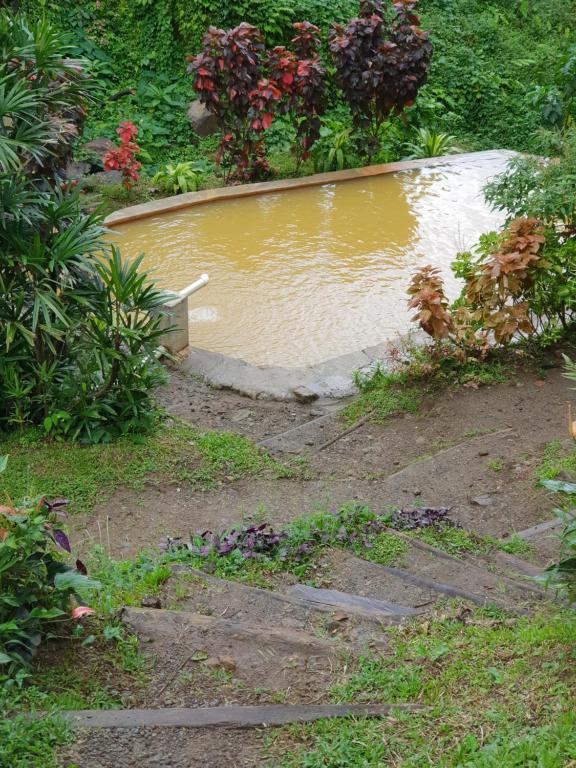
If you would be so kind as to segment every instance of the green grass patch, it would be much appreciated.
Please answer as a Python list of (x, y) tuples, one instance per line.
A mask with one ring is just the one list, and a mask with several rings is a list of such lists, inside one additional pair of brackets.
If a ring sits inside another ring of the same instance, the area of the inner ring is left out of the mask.
[(343, 419), (349, 425), (354, 424), (360, 418), (371, 413), (375, 421), (383, 421), (393, 415), (417, 412), (424, 396), (446, 387), (457, 389), (463, 387), (478, 387), (503, 383), (509, 380), (512, 370), (510, 365), (505, 361), (494, 357), (483, 361), (469, 360), (462, 362), (449, 355), (436, 359), (430, 347), (409, 346), (405, 352), (407, 362), (403, 370), (387, 370), (379, 363), (371, 370), (366, 373), (359, 371), (355, 373), (354, 382), (359, 391), (359, 396), (343, 412)]
[(0, 436), (0, 453), (9, 455), (8, 469), (0, 476), (0, 499), (18, 500), (39, 495), (70, 498), (70, 512), (89, 512), (96, 504), (105, 502), (120, 486), (140, 490), (147, 479), (152, 478), (172, 483), (186, 483), (208, 488), (223, 480), (234, 480), (268, 471), (279, 477), (288, 476), (300, 470), (278, 463), (247, 439), (239, 435), (223, 432), (201, 432), (181, 422), (175, 422), (148, 436), (124, 437), (110, 444), (82, 446), (77, 444), (43, 441), (30, 431), (20, 435)]
[(469, 553), (476, 553), (480, 554), (489, 551), (492, 547), (491, 543), (482, 537), (476, 535), (464, 529), (455, 527), (447, 526), (438, 527), (434, 526), (423, 528), (410, 532), (413, 536), (430, 545), (454, 555)]
[(566, 447), (558, 440), (549, 443), (546, 447), (541, 462), (535, 472), (537, 480), (552, 480), (557, 478), (561, 473), (565, 473), (570, 479), (576, 480), (576, 447)]
[(497, 546), (501, 551), (520, 557), (529, 557), (533, 555), (535, 550), (534, 545), (529, 541), (522, 539), (519, 535), (513, 534), (509, 538), (497, 540)]
[(394, 534), (385, 532), (367, 538), (368, 546), (363, 545), (355, 547), (355, 554), (367, 560), (386, 566), (391, 566), (399, 562), (408, 550), (408, 546), (407, 542)]
[(333, 701), (401, 703), (415, 700), (431, 708), (423, 714), (396, 714), (388, 720), (334, 720), (290, 728), (274, 764), (287, 768), (324, 768), (329, 765), (344, 768), (392, 766), (396, 768), (521, 768), (553, 768), (568, 765), (576, 756), (576, 680), (574, 638), (576, 631), (576, 613), (567, 611), (546, 612), (534, 617), (508, 619), (480, 610), (465, 624), (451, 617), (389, 630), (390, 650), (386, 656), (365, 656), (347, 677), (332, 688)]
[[(122, 691), (129, 683), (132, 689), (142, 684), (141, 674), (129, 677), (131, 670), (124, 662), (126, 653), (123, 643), (107, 641), (101, 636), (98, 640), (84, 646), (80, 637), (63, 645), (48, 646), (42, 649), (31, 676), (26, 680), (21, 677), (11, 681), (4, 681), (0, 686), (0, 768), (55, 768), (58, 764), (55, 757), (55, 751), (73, 741), (74, 735), (69, 725), (57, 715), (60, 711), (79, 709), (118, 709), (124, 704)], [(39, 711), (48, 715), (31, 721), (26, 714)], [(135, 643), (126, 641), (125, 645), (133, 645), (133, 655), (137, 653)], [(93, 632), (96, 622), (90, 622), (89, 627)]]
[(380, 365), (373, 372), (367, 375), (359, 373), (355, 375), (355, 383), (359, 390), (360, 394), (343, 412), (342, 417), (347, 425), (352, 425), (360, 418), (371, 413), (375, 421), (384, 421), (391, 416), (408, 412), (412, 413), (417, 412), (420, 406), (422, 394), (414, 382), (404, 373), (386, 372)]

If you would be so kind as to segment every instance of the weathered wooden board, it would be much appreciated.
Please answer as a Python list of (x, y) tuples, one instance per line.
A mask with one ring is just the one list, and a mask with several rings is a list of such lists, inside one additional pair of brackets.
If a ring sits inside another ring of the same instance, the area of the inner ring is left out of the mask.
[(114, 710), (86, 710), (61, 712), (61, 716), (79, 727), (104, 728), (174, 727), (207, 728), (224, 727), (233, 728), (270, 727), (299, 722), (308, 722), (320, 719), (353, 716), (381, 717), (395, 711), (418, 711), (424, 708), (419, 704), (393, 704), (351, 705), (311, 705), (231, 706), (198, 708), (140, 709)]
[(315, 588), (301, 584), (297, 584), (292, 586), (287, 590), (288, 594), (303, 600), (315, 607), (323, 606), (327, 610), (333, 611), (338, 610), (352, 614), (368, 615), (376, 618), (380, 617), (386, 619), (392, 616), (412, 616), (421, 613), (417, 609), (381, 600), (333, 590)]

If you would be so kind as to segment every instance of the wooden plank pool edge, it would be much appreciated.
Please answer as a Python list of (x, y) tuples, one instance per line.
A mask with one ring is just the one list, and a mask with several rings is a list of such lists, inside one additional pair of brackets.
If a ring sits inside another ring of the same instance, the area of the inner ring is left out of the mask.
[(177, 195), (151, 201), (122, 209), (110, 214), (104, 222), (107, 227), (113, 227), (130, 222), (208, 203), (307, 188), (340, 182), (368, 178), (391, 173), (457, 163), (468, 159), (489, 160), (504, 156), (514, 157), (517, 153), (509, 150), (487, 150), (487, 151), (450, 155), (433, 158), (401, 161), (302, 177), (211, 189)]

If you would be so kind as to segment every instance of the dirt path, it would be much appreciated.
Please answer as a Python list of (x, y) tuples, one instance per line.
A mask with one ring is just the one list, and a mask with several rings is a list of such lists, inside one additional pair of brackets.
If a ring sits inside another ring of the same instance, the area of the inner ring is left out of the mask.
[(305, 476), (292, 479), (255, 478), (226, 483), (210, 491), (166, 484), (148, 484), (142, 492), (121, 490), (86, 521), (78, 522), (77, 537), (87, 542), (98, 541), (99, 531), (109, 529), (113, 556), (129, 557), (144, 547), (155, 547), (164, 535), (187, 535), (192, 531), (209, 528), (220, 529), (256, 514), (272, 523), (282, 523), (320, 507), (332, 509), (356, 499), (381, 512), (391, 505), (411, 505), (415, 500), (433, 506), (452, 506), (455, 517), (476, 532), (502, 536), (547, 519), (549, 507), (543, 493), (534, 489), (534, 471), (548, 442), (565, 436), (566, 402), (572, 394), (557, 368), (543, 380), (535, 373), (525, 373), (507, 384), (442, 393), (422, 407), (418, 414), (394, 418), (383, 424), (369, 423), (320, 452), (318, 447), (345, 429), (333, 404), (302, 405), (249, 400), (229, 392), (216, 392), (189, 378), (175, 374), (171, 389), (162, 394), (166, 409), (201, 428), (234, 431), (266, 443), (267, 447), (280, 456), (300, 455), (306, 458)]
[[(297, 405), (245, 400), (233, 394), (208, 390), (200, 383), (177, 374), (163, 397), (167, 409), (200, 427), (242, 432), (279, 454), (307, 456), (307, 478), (243, 480), (206, 491), (168, 485), (150, 485), (139, 493), (123, 491), (93, 514), (86, 527), (86, 537), (95, 537), (98, 523), (112, 528), (113, 556), (130, 556), (143, 547), (152, 546), (165, 534), (186, 536), (193, 529), (221, 529), (255, 513), (273, 523), (283, 523), (320, 506), (333, 509), (354, 498), (381, 512), (392, 506), (426, 505), (451, 508), (451, 516), (472, 532), (502, 537), (550, 519), (550, 500), (534, 486), (534, 473), (547, 443), (565, 435), (565, 404), (571, 393), (557, 368), (542, 380), (536, 372), (524, 373), (508, 384), (441, 394), (415, 415), (367, 424), (323, 450), (317, 449), (344, 429), (333, 404)], [(296, 705), (329, 703), (329, 687), (344, 674), (347, 662), (365, 651), (386, 652), (386, 638), (383, 628), (456, 599), (463, 607), (493, 604), (513, 614), (528, 612), (550, 597), (524, 579), (535, 567), (498, 552), (451, 557), (429, 546), (408, 543), (406, 552), (391, 568), (363, 560), (344, 550), (328, 551), (322, 558), (314, 587), (280, 578), (270, 591), (224, 581), (179, 566), (156, 607), (129, 609), (122, 614), (126, 624), (139, 638), (150, 664), (150, 683), (137, 705), (144, 709), (281, 704)], [(66, 759), (80, 768), (112, 768), (118, 766), (168, 766), (172, 768), (264, 765), (265, 728), (238, 731), (157, 727), (122, 727), (122, 713), (118, 713), (118, 728), (83, 731)], [(536, 562), (544, 565), (555, 551), (552, 530), (536, 534)]]

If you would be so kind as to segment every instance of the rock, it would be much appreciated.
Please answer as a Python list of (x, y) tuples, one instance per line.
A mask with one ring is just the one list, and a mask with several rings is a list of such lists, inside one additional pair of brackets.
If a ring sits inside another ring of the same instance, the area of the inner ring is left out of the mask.
[(218, 668), (224, 669), (225, 671), (232, 672), (236, 671), (236, 662), (232, 656), (219, 656), (209, 658), (206, 662), (206, 666), (213, 669)]
[(161, 599), (157, 596), (146, 596), (141, 599), (140, 603), (141, 607), (146, 608), (151, 608), (160, 609), (162, 606)]
[(113, 184), (120, 184), (122, 181), (122, 175), (120, 171), (116, 170), (112, 170), (110, 171), (104, 171), (91, 174), (84, 179), (84, 187), (90, 186), (90, 187), (95, 188), (98, 186)]
[(485, 507), (490, 506), (493, 502), (493, 498), (489, 495), (479, 495), (471, 499), (471, 503), (472, 503), (478, 506)]
[(244, 420), (248, 418), (252, 415), (252, 411), (248, 409), (238, 409), (231, 417), (231, 422), (239, 422)]
[(115, 146), (113, 142), (105, 138), (97, 138), (82, 145), (82, 150), (90, 153), (102, 160), (107, 151)]
[(217, 117), (210, 112), (200, 101), (196, 100), (189, 104), (187, 112), (187, 116), (192, 128), (196, 134), (202, 137), (208, 136), (218, 132), (219, 126)]
[(305, 404), (310, 403), (318, 399), (318, 394), (313, 391), (305, 386), (299, 386), (292, 389), (292, 393), (296, 400), (301, 403)]
[(314, 408), (310, 410), (310, 416), (316, 418), (317, 418), (321, 417), (325, 415), (325, 411), (323, 409), (319, 408)]
[(86, 175), (90, 173), (91, 167), (89, 163), (85, 162), (69, 162), (66, 167), (65, 172), (66, 179), (72, 180), (75, 179), (79, 179)]

